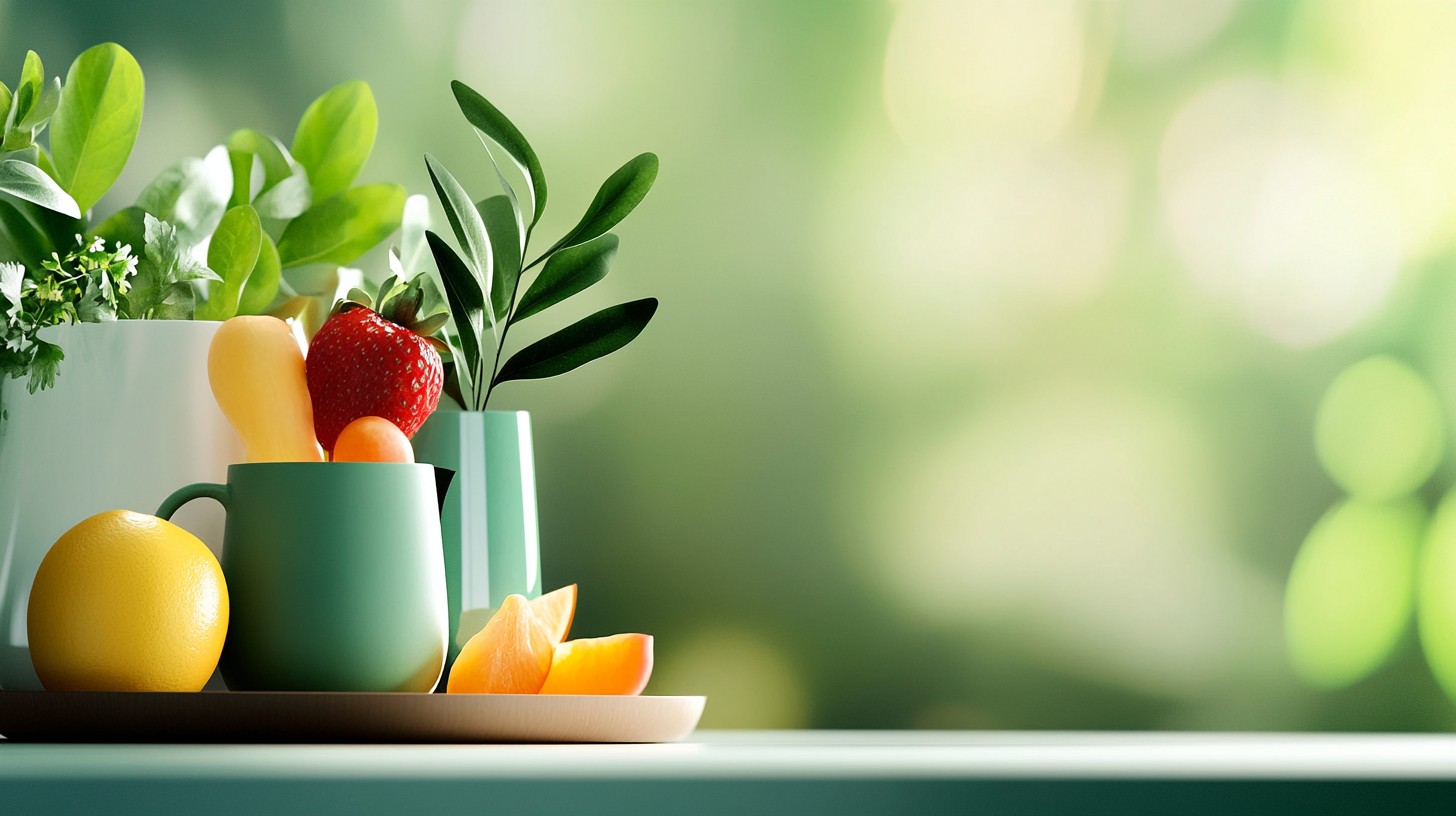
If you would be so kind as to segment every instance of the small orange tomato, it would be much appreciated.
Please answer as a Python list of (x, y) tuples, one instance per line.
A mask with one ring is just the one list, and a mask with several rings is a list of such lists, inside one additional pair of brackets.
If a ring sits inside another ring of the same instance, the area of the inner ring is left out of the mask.
[(391, 420), (375, 416), (365, 416), (352, 421), (340, 433), (332, 452), (332, 462), (378, 462), (411, 463), (415, 461), (412, 447), (409, 440)]

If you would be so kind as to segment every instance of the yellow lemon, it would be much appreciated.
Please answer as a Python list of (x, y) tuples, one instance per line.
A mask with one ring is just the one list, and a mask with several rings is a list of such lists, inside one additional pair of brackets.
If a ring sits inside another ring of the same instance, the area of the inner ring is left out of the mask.
[(131, 511), (115, 510), (91, 516), (62, 535), (45, 556), (34, 579), (28, 607), (28, 633), (31, 656), (37, 674), (47, 690), (198, 691), (205, 685), (220, 658), (229, 619), (229, 599), (219, 562), (198, 538), (168, 521)]

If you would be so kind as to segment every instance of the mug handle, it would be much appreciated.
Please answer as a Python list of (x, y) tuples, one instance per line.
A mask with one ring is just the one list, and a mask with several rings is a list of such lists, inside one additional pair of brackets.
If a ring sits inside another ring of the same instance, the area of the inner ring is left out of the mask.
[(227, 511), (230, 500), (230, 489), (228, 485), (211, 483), (195, 483), (180, 488), (167, 497), (158, 508), (156, 515), (164, 520), (168, 520), (185, 504), (195, 499), (208, 498), (215, 500)]

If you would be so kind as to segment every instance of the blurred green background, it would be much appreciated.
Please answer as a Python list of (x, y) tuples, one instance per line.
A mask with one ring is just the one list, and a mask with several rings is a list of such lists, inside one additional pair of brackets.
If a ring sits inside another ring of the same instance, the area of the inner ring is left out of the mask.
[(831, 0), (337, 0), (231, 3), (0, 0), (0, 76), (16, 75), (28, 47), (55, 73), (88, 45), (114, 39), (135, 54), (147, 76), (146, 110), (136, 150), (111, 200), (128, 203), (159, 170), (247, 125), (287, 137), (307, 102), (345, 78), (369, 81), (381, 108), (379, 142), (362, 178), (430, 192), (421, 154), (430, 150), (476, 190), (494, 179), (447, 88), (458, 77), (488, 95), (531, 139), (553, 184), (543, 235), (566, 231), (608, 173), (643, 149), (659, 153), (663, 170), (649, 199), (623, 226), (615, 272), (556, 320), (647, 294), (663, 301), (656, 320), (629, 349), (557, 380), (508, 384), (491, 404), (534, 414), (546, 585), (581, 582), (578, 635), (644, 630), (658, 636), (654, 693), (707, 693), (709, 727), (1448, 729), (1456, 723), (1456, 605), (1456, 505), (1430, 520), (1456, 473), (1447, 431), (1456, 415), (1456, 104), (1456, 5), (1440, 1)]

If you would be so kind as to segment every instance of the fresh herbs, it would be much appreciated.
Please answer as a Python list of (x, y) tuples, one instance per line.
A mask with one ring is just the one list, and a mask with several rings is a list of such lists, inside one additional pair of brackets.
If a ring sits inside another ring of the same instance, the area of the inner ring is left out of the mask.
[[(40, 56), (28, 51), (14, 91), (0, 82), (0, 252), (5, 339), (0, 375), (29, 376), (31, 391), (52, 384), (61, 350), (36, 338), (35, 332), (50, 324), (118, 319), (226, 319), (237, 314), (300, 314), (316, 328), (341, 285), (341, 268), (386, 239), (401, 223), (405, 206), (404, 188), (388, 184), (352, 185), (373, 147), (379, 116), (368, 85), (347, 81), (324, 94), (304, 111), (290, 149), (273, 136), (251, 129), (238, 130), (202, 158), (184, 158), (161, 172), (132, 204), (94, 222), (92, 211), (124, 170), (138, 132), (144, 101), (144, 78), (135, 58), (119, 45), (107, 43), (85, 50), (71, 65), (64, 81), (46, 78)], [(96, 265), (108, 245), (112, 264), (124, 259), (129, 273), (118, 278)], [(80, 250), (67, 251), (79, 234)]]
[[(643, 200), (657, 176), (658, 159), (648, 152), (630, 160), (607, 179), (576, 226), (530, 263), (524, 263), (532, 236), (548, 201), (546, 178), (535, 152), (516, 126), (480, 94), (457, 80), (451, 86), (462, 113), (480, 135), (503, 192), (476, 203), (452, 174), (430, 155), (424, 158), (437, 195), (461, 251), (457, 251), (435, 232), (424, 232), (449, 304), (456, 334), (448, 337), (454, 363), (445, 388), (466, 409), (483, 410), (495, 386), (511, 380), (557, 376), (620, 349), (638, 336), (656, 312), (657, 299), (648, 298), (618, 305), (597, 312), (526, 347), (501, 363), (507, 337), (512, 326), (582, 291), (604, 278), (618, 247), (618, 238), (609, 232)], [(521, 173), (531, 209), (523, 213), (521, 199), (502, 173), (489, 143), (501, 148)], [(521, 280), (531, 269), (545, 265), (522, 295)]]
[(196, 292), (192, 281), (219, 281), (221, 277), (193, 257), (187, 247), (179, 242), (176, 227), (147, 214), (145, 218), (145, 250), (143, 259), (136, 265), (137, 273), (134, 288), (125, 306), (125, 316), (134, 319), (191, 319), (195, 310)]
[(30, 376), (26, 387), (31, 393), (53, 385), (64, 352), (57, 346), (38, 337), (40, 329), (62, 324), (109, 322), (120, 319), (188, 319), (192, 314), (196, 289), (191, 282), (220, 279), (208, 267), (196, 261), (178, 240), (176, 228), (147, 214), (145, 218), (145, 243), (143, 256), (132, 255), (132, 246), (114, 243), (109, 250), (104, 238), (75, 236), (76, 248), (64, 255), (54, 254), (33, 272), (16, 262), (0, 263), (0, 314), (4, 319), (4, 345), (0, 352), (0, 374), (12, 377)]
[(139, 262), (128, 245), (120, 245), (108, 250), (103, 239), (96, 238), (88, 242), (77, 234), (77, 247), (63, 256), (55, 254), (32, 273), (16, 262), (0, 263), (0, 314), (3, 318), (3, 346), (0, 350), (0, 373), (12, 377), (29, 376), (27, 387), (31, 393), (54, 384), (58, 366), (64, 355), (59, 347), (37, 337), (40, 329), (65, 323), (114, 321), (125, 311)]

